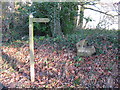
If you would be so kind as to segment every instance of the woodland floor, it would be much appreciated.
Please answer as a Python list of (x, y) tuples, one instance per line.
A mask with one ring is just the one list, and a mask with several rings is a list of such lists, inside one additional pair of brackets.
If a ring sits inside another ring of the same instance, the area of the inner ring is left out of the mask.
[[(0, 62), (0, 82), (4, 85), (9, 88), (19, 88), (23, 87), (28, 88), (32, 87), (41, 88), (45, 87), (46, 88), (51, 88), (55, 87), (60, 88), (70, 88), (68, 87), (74, 88), (76, 87), (81, 88), (85, 88), (89, 87), (94, 88), (112, 88), (110, 87), (118, 88), (118, 58), (115, 57), (119, 56), (117, 54), (117, 49), (110, 49), (104, 54), (99, 54), (93, 55), (89, 57), (79, 57), (81, 58), (76, 57), (76, 50), (63, 47), (62, 49), (59, 49), (59, 45), (55, 44), (51, 44), (48, 42), (41, 44), (35, 43), (35, 82), (33, 83), (30, 82), (30, 66), (29, 45), (27, 44), (22, 43), (20, 47), (15, 44), (8, 45), (8, 46), (3, 44), (2, 47), (2, 59)], [(106, 46), (111, 48), (112, 46), (108, 45), (110, 46)]]

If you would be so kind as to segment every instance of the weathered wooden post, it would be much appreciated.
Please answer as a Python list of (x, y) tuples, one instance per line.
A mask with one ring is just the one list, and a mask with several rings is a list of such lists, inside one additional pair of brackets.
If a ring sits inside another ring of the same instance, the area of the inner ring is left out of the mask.
[(34, 15), (30, 14), (29, 19), (29, 41), (30, 55), (30, 70), (31, 82), (34, 82), (35, 80), (35, 76), (34, 63), (34, 46), (33, 33), (33, 23), (32, 18), (33, 20), (33, 16)]
[(35, 76), (34, 63), (34, 46), (33, 33), (33, 22), (47, 22), (51, 21), (47, 18), (33, 18), (33, 16), (31, 13), (29, 16), (29, 40), (30, 54), (30, 70), (31, 82), (34, 82), (35, 80)]

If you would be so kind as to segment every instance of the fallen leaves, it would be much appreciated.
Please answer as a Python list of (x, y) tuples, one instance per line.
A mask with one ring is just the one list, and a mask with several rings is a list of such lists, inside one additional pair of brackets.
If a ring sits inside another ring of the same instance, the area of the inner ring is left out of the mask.
[[(108, 50), (106, 46), (101, 47), (101, 51), (104, 47), (106, 53), (104, 55), (103, 53), (88, 57), (76, 57), (76, 53), (68, 48), (65, 47), (60, 50), (59, 51), (57, 47), (58, 45), (57, 44), (53, 45), (49, 44), (41, 44), (43, 45), (36, 44), (35, 47), (35, 60), (34, 58), (35, 64), (35, 82), (33, 83), (30, 82), (30, 67), (29, 60), (30, 62), (29, 51), (29, 45), (25, 45), (24, 47), (16, 47), (12, 46), (6, 47), (8, 46), (2, 46), (2, 50), (3, 58), (1, 62), (2, 66), (0, 66), (0, 76), (0, 82), (11, 88), (20, 87), (44, 87), (49, 88), (56, 87), (60, 88), (69, 87), (88, 87), (105, 88), (107, 84), (105, 83), (110, 81), (109, 78), (107, 80), (106, 78), (110, 76), (114, 76), (115, 77), (117, 71), (115, 66), (117, 66), (117, 60), (116, 55), (117, 49), (111, 49)], [(114, 87), (118, 87), (117, 83), (113, 83), (112, 86)], [(112, 45), (107, 46), (110, 48), (112, 48)], [(114, 80), (111, 81), (115, 81), (115, 78), (111, 78)], [(116, 72), (115, 72), (111, 70), (115, 70)]]

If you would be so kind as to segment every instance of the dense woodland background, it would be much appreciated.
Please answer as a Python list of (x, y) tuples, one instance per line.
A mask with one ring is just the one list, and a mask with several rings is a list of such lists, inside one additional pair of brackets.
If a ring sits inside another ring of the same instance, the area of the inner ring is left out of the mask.
[[(84, 17), (84, 10), (87, 9), (95, 10), (91, 8), (85, 7), (88, 5), (96, 5), (100, 0), (90, 0), (92, 1), (68, 2), (41, 2), (43, 3), (33, 2), (32, 4), (27, 2), (26, 3), (18, 2), (2, 2), (2, 59), (0, 62), (0, 87), (4, 85), (5, 87), (14, 88), (27, 87), (44, 88), (42, 87), (49, 88), (57, 87), (62, 88), (76, 88), (74, 87), (85, 88), (89, 87), (92, 88), (119, 88), (118, 82), (119, 76), (118, 68), (119, 70), (118, 62), (119, 54), (118, 50), (119, 46), (118, 38), (119, 34), (119, 30), (107, 30), (103, 25), (104, 23), (105, 27), (104, 20), (98, 23), (97, 27), (94, 29), (87, 29), (86, 27), (88, 23), (92, 21), (92, 19), (88, 17)], [(29, 16), (31, 12), (35, 18), (49, 18), (51, 22), (47, 23), (34, 23), (34, 36), (35, 66), (35, 82), (30, 82), (30, 69), (29, 71), (30, 66), (29, 59), (30, 61), (29, 50)], [(93, 56), (85, 56), (81, 57), (77, 56), (76, 43), (86, 38), (88, 46), (95, 46), (96, 52)], [(114, 20), (115, 16), (99, 10), (98, 10), (95, 11), (103, 14), (107, 17), (107, 16)], [(114, 3), (116, 11), (118, 8), (119, 3)], [(85, 24), (83, 26), (83, 20), (85, 20)], [(80, 6), (80, 9), (77, 7)]]

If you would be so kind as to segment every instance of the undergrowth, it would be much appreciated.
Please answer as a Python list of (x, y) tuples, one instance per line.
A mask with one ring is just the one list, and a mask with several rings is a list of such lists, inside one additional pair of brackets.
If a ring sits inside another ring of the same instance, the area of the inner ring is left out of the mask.
[[(118, 40), (118, 31), (116, 30), (107, 30), (91, 29), (84, 29), (86, 30), (81, 30), (70, 33), (72, 34), (67, 34), (63, 37), (64, 36), (58, 36), (55, 38), (47, 36), (34, 36), (34, 42), (40, 44), (38, 45), (47, 44), (55, 45), (59, 46), (59, 49), (65, 48), (69, 48), (71, 49), (76, 48), (76, 43), (83, 39), (88, 39), (86, 40), (89, 46), (92, 45), (94, 45), (96, 47), (97, 53), (98, 54), (104, 54), (104, 50), (103, 52), (102, 47), (106, 45), (108, 46), (112, 46), (113, 50), (114, 49), (118, 48), (119, 45)], [(24, 37), (19, 40), (15, 40), (14, 42), (14, 40), (11, 42), (6, 42), (2, 44), (4, 45), (14, 45), (20, 47), (25, 44), (28, 44), (29, 42), (29, 37), (27, 36)], [(109, 47), (107, 47), (107, 49), (112, 49)]]

